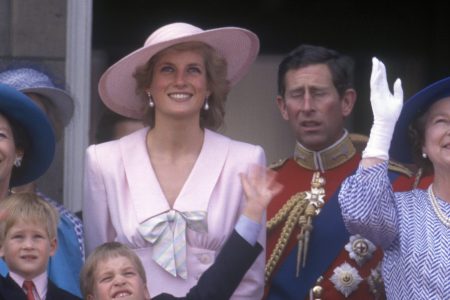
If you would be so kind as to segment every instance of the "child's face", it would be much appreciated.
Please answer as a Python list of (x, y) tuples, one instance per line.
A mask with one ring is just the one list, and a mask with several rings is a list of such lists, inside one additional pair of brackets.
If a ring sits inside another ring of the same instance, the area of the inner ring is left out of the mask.
[(57, 243), (56, 238), (50, 239), (44, 226), (39, 225), (34, 223), (19, 221), (10, 228), (7, 233), (3, 244), (0, 249), (0, 254), (3, 258), (11, 271), (20, 275), (26, 279), (31, 279), (43, 273), (47, 268), (49, 257), (54, 255), (57, 247)]
[(121, 256), (103, 260), (99, 262), (94, 273), (94, 286), (92, 295), (88, 295), (87, 300), (108, 300), (112, 299), (131, 300), (140, 300), (151, 299), (146, 286), (139, 274), (135, 266), (128, 258)]

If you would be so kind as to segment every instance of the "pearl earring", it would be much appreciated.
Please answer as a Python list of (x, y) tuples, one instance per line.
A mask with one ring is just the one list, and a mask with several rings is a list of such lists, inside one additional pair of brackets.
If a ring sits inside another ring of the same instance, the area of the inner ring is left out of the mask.
[(427, 154), (426, 153), (422, 153), (422, 156), (425, 160), (427, 158)]
[(22, 162), (22, 157), (19, 156), (15, 158), (14, 165), (16, 167), (20, 167)]
[(154, 101), (153, 100), (150, 92), (147, 92), (148, 99), (148, 103), (149, 107), (153, 108), (155, 105)]
[(209, 110), (208, 98), (210, 97), (206, 97), (205, 100), (203, 108), (205, 111)]

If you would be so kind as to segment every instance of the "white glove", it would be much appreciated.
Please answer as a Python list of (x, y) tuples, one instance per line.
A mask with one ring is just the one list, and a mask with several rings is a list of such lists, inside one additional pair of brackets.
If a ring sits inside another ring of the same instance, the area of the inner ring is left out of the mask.
[(369, 140), (362, 156), (364, 158), (372, 157), (384, 160), (389, 160), (389, 149), (393, 133), (403, 105), (403, 92), (400, 79), (397, 79), (394, 84), (394, 92), (393, 96), (389, 90), (386, 75), (386, 70), (384, 64), (373, 56), (372, 63), (372, 70), (370, 82), (371, 93), (370, 97), (372, 109), (374, 117), (374, 122), (370, 132)]

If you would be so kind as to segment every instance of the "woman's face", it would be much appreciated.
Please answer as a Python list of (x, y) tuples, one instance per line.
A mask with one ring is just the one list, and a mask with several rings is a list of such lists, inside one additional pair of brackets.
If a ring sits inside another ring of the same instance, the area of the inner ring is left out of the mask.
[(446, 97), (434, 103), (428, 110), (425, 123), (425, 141), (422, 150), (429, 158), (433, 165), (434, 170), (437, 171), (444, 169), (450, 170), (450, 97)]
[(195, 116), (198, 118), (201, 110), (206, 98), (210, 95), (207, 82), (207, 73), (203, 56), (197, 51), (189, 50), (183, 51), (169, 50), (158, 59), (153, 70), (153, 75), (152, 82), (148, 90), (151, 94), (155, 105), (155, 114), (180, 117)]
[(0, 182), (7, 182), (9, 186), (9, 182), (11, 173), (14, 163), (16, 156), (22, 156), (16, 149), (16, 148), (12, 131), (9, 121), (2, 115), (0, 113)]

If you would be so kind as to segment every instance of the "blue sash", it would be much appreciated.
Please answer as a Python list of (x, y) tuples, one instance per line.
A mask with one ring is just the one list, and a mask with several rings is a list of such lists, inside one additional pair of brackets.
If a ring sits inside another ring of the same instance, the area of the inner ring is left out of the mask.
[[(323, 207), (319, 215), (314, 218), (313, 223), (313, 229), (309, 243), (308, 255), (305, 267), (300, 270), (299, 277), (295, 277), (296, 271), (298, 246), (294, 247), (290, 254), (282, 263), (272, 278), (272, 284), (270, 288), (267, 300), (277, 300), (304, 299), (308, 295), (309, 291), (315, 284), (319, 276), (323, 275), (342, 250), (346, 243), (348, 243), (350, 234), (345, 227), (341, 213), (340, 206), (338, 202), (339, 187), (336, 191)], [(387, 172), (391, 183), (400, 175), (394, 172)]]

